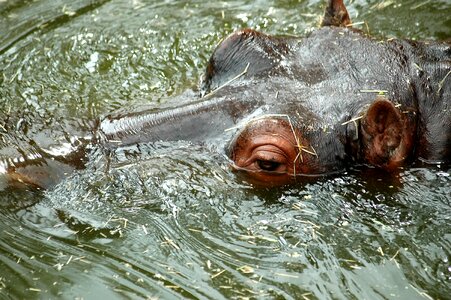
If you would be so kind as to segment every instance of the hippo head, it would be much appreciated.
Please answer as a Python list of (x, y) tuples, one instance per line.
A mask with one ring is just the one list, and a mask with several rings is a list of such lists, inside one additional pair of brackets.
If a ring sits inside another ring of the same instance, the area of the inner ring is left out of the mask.
[(404, 164), (412, 154), (414, 136), (416, 132), (416, 108), (414, 92), (408, 83), (405, 62), (388, 48), (352, 29), (344, 28), (351, 22), (342, 1), (329, 1), (322, 28), (312, 33), (309, 37), (301, 39), (269, 36), (249, 29), (235, 32), (219, 44), (209, 62), (202, 86), (206, 94), (222, 89), (221, 93), (235, 97), (237, 102), (257, 103), (251, 117), (238, 122), (237, 133), (228, 146), (228, 154), (234, 169), (248, 181), (261, 186), (274, 186), (287, 184), (301, 177), (316, 176), (340, 172), (349, 167), (360, 163), (391, 171)]

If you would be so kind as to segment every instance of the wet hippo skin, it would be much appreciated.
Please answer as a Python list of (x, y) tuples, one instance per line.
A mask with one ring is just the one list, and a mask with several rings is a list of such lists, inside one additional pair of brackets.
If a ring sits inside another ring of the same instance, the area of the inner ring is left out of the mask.
[(82, 168), (86, 160), (87, 148), (95, 145), (111, 150), (139, 143), (184, 140), (195, 142), (214, 143), (220, 136), (225, 136), (227, 141), (218, 151), (225, 151), (232, 167), (240, 177), (258, 186), (270, 187), (302, 182), (304, 177), (333, 174), (358, 165), (364, 165), (392, 172), (415, 161), (448, 165), (450, 161), (451, 133), (451, 43), (434, 41), (422, 42), (398, 39), (382, 40), (373, 38), (353, 28), (343, 1), (328, 1), (321, 27), (303, 38), (274, 37), (249, 29), (241, 30), (230, 35), (219, 44), (211, 56), (201, 83), (199, 98), (179, 106), (127, 114), (107, 116), (87, 129), (85, 135), (75, 139), (70, 151), (62, 155), (54, 155), (43, 150), (32, 158), (4, 163), (3, 171), (11, 181), (21, 181), (44, 188), (51, 187), (73, 169)]

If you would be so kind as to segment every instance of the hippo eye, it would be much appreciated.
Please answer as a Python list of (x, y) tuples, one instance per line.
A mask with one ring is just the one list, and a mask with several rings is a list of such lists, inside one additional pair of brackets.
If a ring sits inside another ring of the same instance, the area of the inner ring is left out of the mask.
[(287, 160), (283, 151), (275, 146), (270, 145), (266, 145), (259, 147), (254, 150), (251, 169), (258, 171), (275, 172), (285, 172), (287, 168), (286, 164)]
[(256, 159), (256, 163), (259, 168), (264, 171), (276, 171), (281, 165), (281, 163), (276, 161), (258, 159), (257, 161)]

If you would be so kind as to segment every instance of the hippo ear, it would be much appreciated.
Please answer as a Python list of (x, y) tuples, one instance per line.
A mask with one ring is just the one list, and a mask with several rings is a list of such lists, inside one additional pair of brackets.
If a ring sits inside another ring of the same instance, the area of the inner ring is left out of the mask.
[(350, 17), (344, 4), (342, 0), (328, 0), (328, 6), (326, 7), (321, 26), (329, 26), (344, 27), (348, 27), (351, 23)]
[(364, 117), (361, 123), (362, 140), (363, 148), (363, 155), (365, 162), (389, 170), (401, 165), (408, 155), (412, 146), (412, 136), (410, 133), (414, 131), (409, 129), (406, 119), (393, 104), (393, 103), (385, 99), (378, 99), (371, 104)]

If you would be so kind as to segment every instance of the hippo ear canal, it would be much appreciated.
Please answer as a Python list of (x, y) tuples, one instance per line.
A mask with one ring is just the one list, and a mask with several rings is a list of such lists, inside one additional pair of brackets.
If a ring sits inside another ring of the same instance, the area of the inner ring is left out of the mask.
[(378, 99), (371, 104), (361, 122), (361, 131), (363, 147), (363, 156), (366, 162), (376, 166), (388, 169), (395, 161), (404, 160), (405, 132), (405, 121), (402, 115), (392, 102), (385, 99)]
[(328, 26), (343, 27), (350, 27), (351, 21), (348, 12), (342, 0), (329, 0), (326, 8), (324, 14), (321, 24), (322, 27)]

